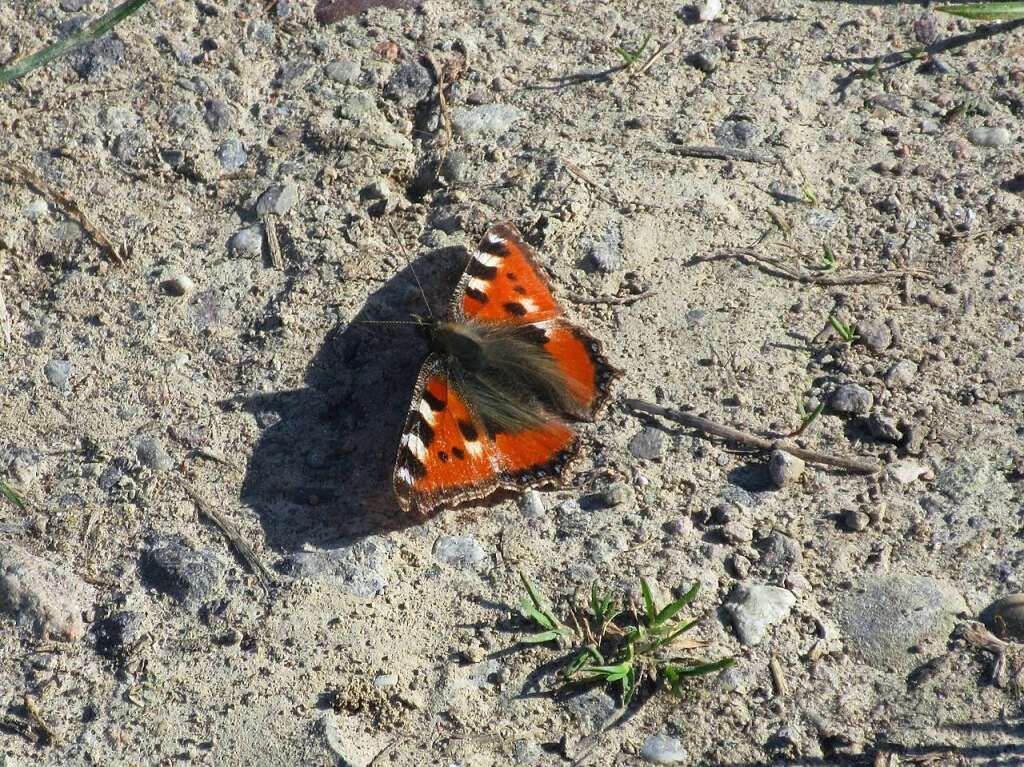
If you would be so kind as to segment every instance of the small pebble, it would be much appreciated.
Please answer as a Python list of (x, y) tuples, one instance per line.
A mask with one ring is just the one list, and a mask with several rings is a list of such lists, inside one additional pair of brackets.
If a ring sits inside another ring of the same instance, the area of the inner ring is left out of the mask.
[(856, 532), (862, 531), (866, 529), (870, 523), (870, 516), (865, 512), (855, 509), (843, 510), (842, 517), (842, 522), (844, 527), (848, 530)]
[(50, 384), (59, 390), (66, 392), (69, 388), (69, 380), (72, 367), (70, 361), (66, 360), (53, 359), (46, 363), (44, 367), (44, 374)]
[(722, 527), (722, 534), (726, 541), (733, 543), (748, 543), (753, 540), (753, 532), (749, 526), (737, 521), (732, 521)]
[(40, 219), (47, 215), (49, 210), (48, 202), (41, 197), (34, 197), (31, 201), (22, 208), (22, 215), (30, 221), (35, 221)]
[(204, 120), (211, 131), (216, 132), (222, 132), (230, 129), (233, 124), (233, 116), (230, 107), (224, 100), (212, 99), (206, 102), (205, 107)]
[(170, 295), (180, 297), (188, 295), (194, 291), (195, 285), (192, 279), (188, 276), (184, 274), (177, 274), (161, 282), (161, 286), (165, 292)]
[(604, 505), (608, 507), (614, 507), (632, 504), (635, 494), (631, 486), (622, 482), (616, 482), (604, 489), (601, 494), (601, 499)]
[(472, 137), (480, 135), (501, 135), (507, 132), (513, 124), (524, 117), (524, 112), (514, 107), (503, 104), (492, 104), (472, 107), (461, 107), (454, 110), (452, 114), (452, 125), (456, 134), (463, 137)]
[(837, 388), (830, 398), (830, 406), (835, 412), (851, 415), (862, 415), (869, 412), (874, 403), (874, 398), (871, 392), (862, 386), (852, 383), (846, 383)]
[(628, 447), (631, 454), (636, 458), (655, 461), (661, 458), (664, 444), (664, 432), (659, 428), (652, 426), (645, 426), (642, 430), (631, 438)]
[(688, 756), (680, 741), (665, 735), (658, 734), (647, 737), (641, 749), (641, 758), (650, 763), (660, 765), (674, 765), (679, 764), (687, 760)]
[(1018, 593), (1006, 596), (992, 603), (979, 615), (982, 621), (997, 637), (1007, 640), (1018, 642), (1024, 640), (1024, 594)]
[(729, 597), (724, 606), (725, 611), (731, 618), (741, 643), (747, 646), (757, 645), (763, 640), (769, 627), (786, 619), (796, 602), (795, 596), (788, 590), (773, 586), (763, 585), (739, 586)]
[(17, 624), (29, 628), (39, 638), (57, 638), (72, 641), (82, 638), (86, 630), (81, 615), (92, 607), (95, 597), (95, 589), (65, 567), (51, 563), (7, 541), (0, 549), (0, 612), (8, 614)]
[(898, 444), (902, 441), (904, 436), (898, 427), (895, 419), (880, 414), (876, 412), (870, 415), (867, 420), (867, 424), (868, 430), (874, 438), (896, 444)]
[(109, 617), (94, 624), (92, 630), (96, 640), (96, 649), (102, 655), (109, 658), (117, 657), (129, 649), (142, 635), (145, 628), (145, 615), (132, 611), (120, 611)]
[(187, 608), (196, 611), (214, 591), (220, 582), (225, 568), (222, 562), (209, 550), (192, 548), (181, 535), (156, 533), (148, 538), (140, 562), (140, 570), (150, 585), (171, 596)]
[(917, 365), (911, 361), (907, 360), (900, 360), (892, 365), (886, 373), (884, 377), (884, 382), (890, 389), (905, 388), (913, 382), (917, 372)]
[(713, 21), (721, 15), (723, 9), (721, 0), (699, 0), (697, 4), (698, 17), (700, 21), (707, 22)]
[(291, 183), (275, 184), (267, 188), (260, 196), (256, 204), (256, 213), (260, 216), (271, 214), (282, 216), (292, 209), (298, 199), (297, 187)]
[(236, 138), (231, 138), (223, 140), (217, 150), (216, 155), (222, 167), (228, 171), (235, 171), (241, 168), (247, 160), (248, 156), (240, 140)]
[(151, 437), (141, 437), (136, 444), (136, 454), (141, 463), (158, 472), (167, 471), (175, 467), (174, 461), (164, 448), (160, 441)]
[(262, 255), (263, 241), (263, 232), (260, 226), (254, 225), (240, 230), (233, 235), (229, 241), (229, 250), (233, 253), (240, 256), (254, 258), (258, 258)]
[(726, 119), (715, 132), (716, 143), (720, 146), (734, 148), (747, 148), (756, 147), (764, 141), (764, 131), (752, 121), (747, 119)]
[(967, 138), (973, 145), (992, 148), (1003, 146), (1009, 143), (1012, 137), (1010, 133), (1006, 128), (1000, 127), (988, 128), (990, 127), (978, 127), (968, 131)]
[(773, 484), (780, 489), (797, 481), (805, 470), (805, 462), (800, 458), (782, 450), (773, 450), (768, 465), (769, 476)]
[(462, 569), (470, 568), (484, 561), (486, 557), (486, 553), (479, 543), (471, 536), (442, 536), (437, 539), (433, 548), (433, 555), (437, 560), (449, 565)]
[(603, 231), (585, 242), (586, 253), (591, 262), (596, 266), (599, 271), (606, 273), (611, 273), (621, 268), (623, 263), (622, 235), (620, 225), (616, 222), (612, 222), (604, 227)]
[(385, 86), (383, 92), (384, 97), (397, 102), (402, 107), (410, 108), (430, 97), (434, 82), (433, 74), (419, 62), (410, 62), (398, 68), (392, 75)]
[(530, 490), (523, 495), (519, 501), (519, 508), (524, 517), (533, 518), (543, 517), (546, 513), (545, 508), (541, 494), (535, 490)]
[(325, 68), (325, 75), (332, 81), (344, 84), (351, 84), (358, 81), (361, 71), (361, 67), (357, 62), (346, 60), (340, 60), (329, 63)]
[(889, 348), (892, 343), (892, 331), (886, 323), (875, 320), (867, 320), (856, 323), (856, 331), (861, 343), (873, 352), (881, 352)]

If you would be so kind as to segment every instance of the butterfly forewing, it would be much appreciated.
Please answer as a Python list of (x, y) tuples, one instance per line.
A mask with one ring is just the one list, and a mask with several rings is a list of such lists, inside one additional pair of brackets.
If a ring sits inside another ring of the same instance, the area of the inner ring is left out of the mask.
[(505, 223), (492, 226), (480, 241), (470, 260), (453, 300), (452, 313), (456, 320), (528, 323), (560, 316), (562, 312), (552, 293), (547, 279), (531, 247), (523, 240), (513, 225)]

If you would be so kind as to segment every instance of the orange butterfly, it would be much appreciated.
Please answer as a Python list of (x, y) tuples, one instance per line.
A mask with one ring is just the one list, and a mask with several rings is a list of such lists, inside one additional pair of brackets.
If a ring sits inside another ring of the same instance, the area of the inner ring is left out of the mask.
[(578, 439), (567, 420), (594, 420), (607, 405), (612, 382), (621, 375), (604, 356), (601, 343), (583, 329), (565, 319), (533, 251), (510, 223), (492, 226), (479, 243), (455, 292), (447, 320), (428, 324), (432, 350), (422, 366), (403, 433), (393, 476), (395, 494), (402, 509), (426, 516), (438, 508), (488, 496), (498, 490), (522, 490), (561, 479), (579, 452)]

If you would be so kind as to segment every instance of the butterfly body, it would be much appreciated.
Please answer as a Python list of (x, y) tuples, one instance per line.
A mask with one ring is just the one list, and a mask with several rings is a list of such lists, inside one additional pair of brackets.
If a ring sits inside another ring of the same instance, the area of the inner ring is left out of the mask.
[(510, 224), (492, 226), (480, 243), (457, 287), (448, 319), (428, 324), (428, 334), (432, 352), (423, 365), (399, 448), (394, 477), (396, 496), (402, 508), (426, 515), (440, 506), (483, 497), (499, 489), (519, 490), (560, 479), (578, 453), (578, 439), (567, 421), (595, 419), (608, 401), (611, 382), (620, 374), (605, 359), (599, 341), (564, 318), (532, 251)]

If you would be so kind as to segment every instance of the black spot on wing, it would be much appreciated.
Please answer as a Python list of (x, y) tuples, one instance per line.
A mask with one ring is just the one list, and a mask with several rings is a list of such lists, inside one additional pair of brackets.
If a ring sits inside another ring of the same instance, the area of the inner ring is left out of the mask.
[(458, 447), (452, 447), (452, 453), (455, 457), (455, 458), (460, 460), (464, 459), (465, 455), (464, 451)]
[(432, 411), (436, 412), (444, 410), (445, 406), (444, 402), (425, 389), (423, 393), (423, 398), (431, 409)]
[(476, 289), (471, 287), (466, 287), (466, 295), (472, 298), (480, 303), (486, 303), (488, 299), (486, 294)]
[(416, 480), (423, 479), (427, 474), (426, 466), (410, 451), (407, 446), (402, 449), (400, 464), (408, 469), (411, 476)]
[(488, 266), (484, 264), (476, 258), (472, 258), (469, 263), (466, 269), (466, 273), (472, 276), (488, 281), (494, 280), (497, 277), (498, 271), (497, 267), (492, 266)]
[(517, 275), (514, 272), (510, 271), (506, 273), (506, 277), (509, 281), (516, 282), (518, 281)]
[(526, 314), (526, 310), (524, 306), (517, 302), (509, 302), (504, 304), (505, 311), (514, 316), (523, 316)]
[(466, 441), (472, 442), (477, 440), (479, 435), (477, 428), (470, 421), (460, 420), (457, 423), (459, 429)]
[(442, 450), (438, 452), (437, 456), (442, 463), (448, 463), (449, 457), (446, 451)]
[(514, 290), (517, 294), (524, 295), (527, 293), (527, 289), (520, 285), (515, 285)]
[(418, 435), (425, 446), (429, 446), (434, 439), (435, 434), (433, 429), (423, 416), (423, 415), (416, 410), (416, 414), (418, 429)]
[(503, 258), (509, 255), (509, 251), (506, 240), (499, 238), (493, 239), (489, 233), (481, 241), (478, 248), (483, 252)]

